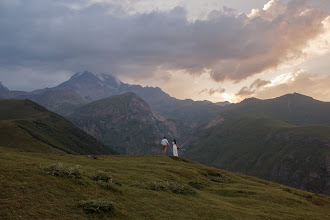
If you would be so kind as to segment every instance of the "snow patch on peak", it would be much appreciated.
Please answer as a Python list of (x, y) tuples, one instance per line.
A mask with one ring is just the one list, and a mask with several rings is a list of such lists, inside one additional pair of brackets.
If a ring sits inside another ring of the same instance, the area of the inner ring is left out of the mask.
[(102, 81), (105, 81), (109, 80), (113, 81), (114, 80), (118, 86), (122, 84), (122, 82), (116, 77), (112, 75), (104, 74), (106, 73), (103, 73), (95, 75)]
[(113, 77), (115, 80), (117, 84), (117, 85), (121, 85), (122, 82), (116, 77), (114, 75)]
[(104, 82), (106, 79), (106, 78), (105, 74), (94, 74), (97, 78)]
[(0, 80), (0, 90), (2, 90), (9, 91), (9, 90)]

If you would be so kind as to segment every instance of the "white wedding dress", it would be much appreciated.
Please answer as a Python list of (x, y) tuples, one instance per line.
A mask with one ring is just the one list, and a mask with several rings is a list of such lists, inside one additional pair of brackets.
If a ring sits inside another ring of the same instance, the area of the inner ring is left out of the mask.
[(172, 145), (173, 143), (173, 156), (179, 157), (178, 156), (178, 148), (176, 144), (175, 145), (173, 141)]

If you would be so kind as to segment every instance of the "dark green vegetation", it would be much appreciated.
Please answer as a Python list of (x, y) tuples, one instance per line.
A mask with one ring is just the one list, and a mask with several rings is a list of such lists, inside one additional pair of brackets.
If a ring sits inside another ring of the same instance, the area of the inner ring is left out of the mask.
[(314, 125), (302, 127), (286, 123), (276, 120), (260, 116), (243, 116), (236, 118), (226, 120), (218, 125), (207, 129), (201, 129), (195, 132), (193, 136), (197, 137), (191, 142), (188, 141), (186, 147), (190, 149), (184, 156), (190, 159), (219, 168), (251, 175), (265, 179), (275, 181), (298, 188), (306, 190), (330, 195), (329, 179), (330, 163), (330, 126)]
[[(218, 170), (178, 158), (155, 156), (99, 156), (96, 160), (85, 156), (46, 154), (26, 152), (22, 153), (15, 149), (0, 147), (0, 219), (148, 219), (274, 219), (318, 219), (322, 220), (330, 218), (329, 208), (330, 200), (327, 196), (305, 192), (285, 186), (251, 177)], [(58, 171), (62, 175), (52, 175)]]
[(139, 97), (133, 93), (126, 93), (124, 94), (103, 99), (90, 103), (76, 110), (69, 118), (73, 123), (105, 144), (110, 146), (117, 151), (124, 154), (160, 154), (161, 150), (160, 141), (164, 135), (171, 138), (178, 134), (175, 122), (166, 119), (152, 110), (150, 106)]
[(39, 152), (52, 152), (78, 154), (114, 154), (113, 150), (97, 141), (97, 140), (83, 131), (76, 127), (70, 122), (64, 118), (56, 114), (49, 111), (43, 107), (29, 100), (6, 100), (0, 99), (0, 145), (23, 150)]
[(225, 119), (230, 119), (244, 115), (252, 115), (265, 116), (269, 117), (289, 123), (297, 125), (310, 125), (315, 124), (330, 125), (330, 102), (324, 102), (316, 100), (311, 97), (306, 96), (296, 93), (292, 94), (288, 94), (277, 98), (265, 100), (261, 100), (253, 98), (244, 100), (244, 101), (238, 104), (231, 106), (230, 110), (227, 111), (221, 114)]

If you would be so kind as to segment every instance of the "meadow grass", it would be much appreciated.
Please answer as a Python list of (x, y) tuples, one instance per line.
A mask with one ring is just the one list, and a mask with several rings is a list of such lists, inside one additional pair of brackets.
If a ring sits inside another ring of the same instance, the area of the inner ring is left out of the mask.
[[(323, 219), (329, 219), (330, 198), (326, 196), (310, 193), (256, 178), (220, 170), (188, 161), (166, 156), (99, 156), (95, 159), (84, 156), (62, 154), (64, 155), (35, 153), (0, 147), (0, 219), (147, 219)], [(51, 175), (53, 170), (57, 171), (58, 166), (63, 175)], [(79, 172), (79, 178), (71, 178), (72, 171)], [(103, 186), (110, 183), (110, 189)]]

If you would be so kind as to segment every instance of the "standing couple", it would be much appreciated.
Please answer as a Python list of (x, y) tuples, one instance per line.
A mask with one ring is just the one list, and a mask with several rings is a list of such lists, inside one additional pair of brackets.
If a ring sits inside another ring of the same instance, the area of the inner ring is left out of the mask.
[[(167, 139), (165, 138), (167, 137), (164, 137), (161, 142), (162, 148), (162, 155), (166, 156), (164, 155), (166, 155), (166, 151), (167, 145), (170, 146), (170, 145)], [(173, 146), (173, 156), (174, 156), (178, 157), (178, 149), (182, 149), (181, 148), (177, 143), (175, 139), (174, 139), (172, 144)]]

